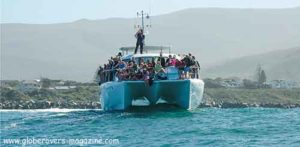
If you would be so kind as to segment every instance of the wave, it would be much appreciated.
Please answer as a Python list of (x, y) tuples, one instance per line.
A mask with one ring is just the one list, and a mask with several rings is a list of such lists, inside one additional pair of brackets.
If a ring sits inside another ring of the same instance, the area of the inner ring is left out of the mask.
[(67, 109), (55, 108), (51, 108), (49, 109), (0, 109), (0, 112), (67, 112), (82, 111), (102, 111), (102, 109)]

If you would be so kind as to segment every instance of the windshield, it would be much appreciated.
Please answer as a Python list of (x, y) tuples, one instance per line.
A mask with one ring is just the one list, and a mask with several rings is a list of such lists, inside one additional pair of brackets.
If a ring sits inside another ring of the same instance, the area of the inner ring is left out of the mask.
[(154, 60), (155, 64), (158, 59), (158, 57), (137, 57), (135, 58), (134, 59), (135, 63), (140, 64), (140, 63), (143, 59), (144, 63), (152, 63)]

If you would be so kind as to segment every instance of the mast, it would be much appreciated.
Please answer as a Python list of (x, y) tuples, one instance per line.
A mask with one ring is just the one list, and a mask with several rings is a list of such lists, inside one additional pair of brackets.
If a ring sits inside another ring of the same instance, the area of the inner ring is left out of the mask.
[(142, 9), (141, 13), (142, 17), (142, 28), (144, 31), (144, 13)]
[[(139, 29), (143, 29), (143, 30), (145, 33), (147, 29), (148, 32), (149, 28), (151, 28), (151, 24), (150, 17), (148, 13), (146, 13), (142, 10), (143, 11), (137, 12), (137, 19), (138, 21), (136, 25), (135, 24), (135, 28)], [(139, 22), (139, 19), (141, 19), (141, 22)]]
[[(138, 19), (136, 26), (135, 24), (135, 28), (140, 29), (142, 29), (145, 35), (148, 35), (149, 31), (149, 28), (151, 28), (151, 22), (150, 17), (148, 13), (146, 13), (142, 10), (143, 11), (137, 12), (137, 21)], [(139, 18), (141, 18), (141, 26), (139, 23)], [(145, 42), (146, 42), (144, 39), (144, 47), (146, 44)], [(145, 23), (145, 20), (149, 20), (147, 21)], [(147, 36), (146, 39), (148, 38)], [(147, 52), (146, 49), (145, 51)]]

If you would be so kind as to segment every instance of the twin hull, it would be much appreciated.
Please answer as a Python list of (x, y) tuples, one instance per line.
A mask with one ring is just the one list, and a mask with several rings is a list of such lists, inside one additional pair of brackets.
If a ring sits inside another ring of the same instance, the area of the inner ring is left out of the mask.
[(112, 82), (108, 82), (101, 85), (100, 90), (100, 97), (101, 105), (102, 109), (107, 111), (114, 110), (124, 110), (128, 108), (132, 105), (132, 101), (141, 98), (147, 98), (151, 105), (156, 104), (160, 98), (171, 104), (176, 104), (181, 107), (185, 109), (192, 109), (198, 107), (201, 101), (203, 96), (204, 86), (204, 82), (199, 79), (191, 79), (187, 80), (168, 80), (154, 81), (151, 86), (147, 85), (144, 81), (132, 81)]

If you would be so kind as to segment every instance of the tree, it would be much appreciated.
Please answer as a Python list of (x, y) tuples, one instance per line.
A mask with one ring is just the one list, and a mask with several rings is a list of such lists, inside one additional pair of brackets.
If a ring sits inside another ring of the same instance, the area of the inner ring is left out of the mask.
[(260, 76), (259, 80), (259, 84), (264, 84), (266, 82), (267, 78), (264, 70), (262, 70)]
[(47, 78), (42, 78), (41, 80), (41, 84), (42, 88), (45, 88), (46, 89), (50, 87), (51, 85), (51, 80)]
[(243, 82), (244, 87), (248, 89), (253, 89), (257, 88), (257, 84), (258, 85), (256, 81), (252, 81), (247, 79), (244, 79)]
[(259, 83), (262, 70), (261, 64), (258, 64), (256, 70), (255, 77), (255, 81), (257, 81)]
[(255, 78), (256, 82), (257, 80), (258, 86), (258, 87), (262, 87), (265, 83), (267, 79), (267, 77), (265, 71), (262, 69), (261, 64), (258, 64), (256, 71)]

